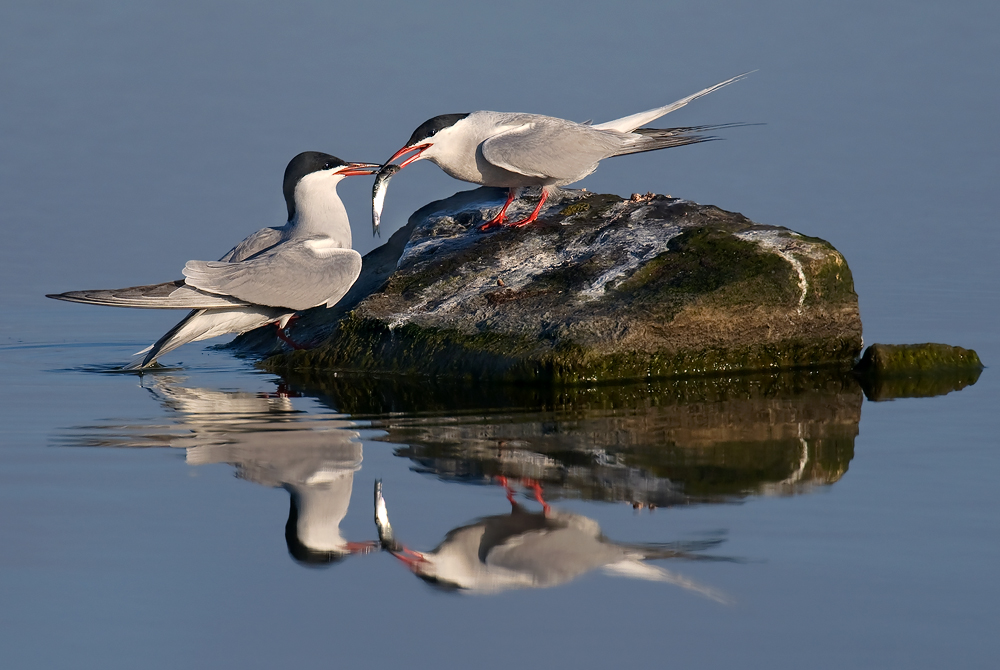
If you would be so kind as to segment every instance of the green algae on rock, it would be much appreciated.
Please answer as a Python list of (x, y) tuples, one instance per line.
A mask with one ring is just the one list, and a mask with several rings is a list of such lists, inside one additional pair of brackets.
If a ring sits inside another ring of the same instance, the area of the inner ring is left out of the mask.
[(874, 344), (870, 345), (855, 368), (860, 373), (873, 373), (883, 376), (912, 374), (965, 369), (982, 370), (984, 366), (975, 351), (960, 347), (936, 343), (925, 343), (921, 344), (899, 345)]
[(867, 397), (872, 401), (889, 400), (898, 398), (929, 397), (939, 395), (975, 384), (984, 367), (975, 351), (956, 346), (934, 343), (899, 345), (874, 344), (869, 346), (855, 368)]
[[(768, 370), (825, 365), (850, 366), (861, 350), (861, 326), (851, 273), (844, 258), (829, 243), (782, 228), (754, 223), (740, 214), (669, 197), (649, 195), (628, 200), (612, 195), (563, 190), (552, 198), (547, 213), (535, 225), (480, 235), (475, 229), (501, 206), (503, 190), (480, 188), (426, 206), (413, 215), (393, 251), (380, 252), (381, 286), (370, 280), (364, 297), (349, 302), (328, 327), (329, 337), (319, 348), (271, 357), (264, 363), (268, 369), (347, 369), (523, 382), (568, 383), (689, 375), (740, 370)], [(399, 253), (393, 272), (387, 260)], [(366, 256), (362, 279), (371, 263)]]

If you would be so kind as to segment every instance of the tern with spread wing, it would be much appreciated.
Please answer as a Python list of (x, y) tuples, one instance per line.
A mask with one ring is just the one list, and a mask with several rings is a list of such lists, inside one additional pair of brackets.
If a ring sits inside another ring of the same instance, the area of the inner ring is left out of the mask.
[[(484, 230), (507, 223), (506, 211), (522, 187), (541, 186), (541, 198), (530, 216), (507, 225), (521, 226), (535, 221), (546, 199), (555, 188), (579, 181), (594, 171), (602, 159), (691, 144), (717, 139), (702, 133), (742, 124), (730, 124), (654, 129), (640, 127), (750, 74), (745, 73), (664, 106), (599, 124), (580, 123), (536, 114), (481, 111), (470, 113), (441, 115), (428, 120), (415, 130), (406, 144), (390, 158), (383, 170), (400, 157), (415, 152), (399, 164), (400, 169), (418, 160), (429, 159), (454, 178), (482, 185), (509, 188), (506, 204), (492, 220), (480, 228)], [(374, 212), (376, 222), (381, 212)]]
[(108, 290), (76, 291), (46, 296), (55, 299), (98, 305), (162, 309), (188, 309), (192, 311), (154, 344), (136, 355), (143, 356), (127, 365), (125, 369), (144, 369), (152, 365), (158, 357), (186, 343), (231, 333), (241, 333), (273, 322), (278, 325), (278, 336), (291, 344), (284, 332), (294, 313), (321, 305), (334, 306), (347, 292), (359, 275), (362, 263), (360, 254), (351, 248), (351, 232), (347, 212), (335, 189), (343, 177), (371, 174), (379, 165), (367, 163), (350, 163), (321, 152), (303, 152), (292, 159), (285, 170), (283, 188), (289, 218), (284, 226), (261, 229), (243, 240), (218, 261), (189, 261), (183, 269), (184, 279), (158, 284)]

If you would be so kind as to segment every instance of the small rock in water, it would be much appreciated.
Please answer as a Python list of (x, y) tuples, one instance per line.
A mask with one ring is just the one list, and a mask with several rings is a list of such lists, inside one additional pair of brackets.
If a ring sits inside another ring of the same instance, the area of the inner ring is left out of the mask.
[(922, 344), (900, 345), (872, 344), (868, 347), (855, 369), (860, 373), (873, 373), (881, 375), (906, 375), (962, 369), (982, 370), (983, 366), (977, 354), (974, 350), (937, 343), (924, 343)]
[(877, 401), (916, 397), (929, 397), (944, 394), (976, 383), (983, 368), (983, 364), (974, 350), (936, 343), (900, 345), (870, 344), (854, 369), (869, 400)]

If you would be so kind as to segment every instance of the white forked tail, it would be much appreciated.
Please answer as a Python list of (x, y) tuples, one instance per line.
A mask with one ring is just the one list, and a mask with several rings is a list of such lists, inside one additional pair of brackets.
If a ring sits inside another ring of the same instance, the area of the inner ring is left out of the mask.
[(694, 100), (709, 94), (721, 88), (744, 78), (757, 70), (753, 70), (734, 77), (662, 107), (635, 114), (592, 126), (594, 129), (613, 130), (621, 132), (631, 132), (638, 128), (682, 107)]

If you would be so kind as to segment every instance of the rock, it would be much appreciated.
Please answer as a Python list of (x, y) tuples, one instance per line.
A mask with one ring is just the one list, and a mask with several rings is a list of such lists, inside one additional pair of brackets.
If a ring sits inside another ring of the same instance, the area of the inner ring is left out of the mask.
[(942, 372), (957, 370), (970, 370), (981, 371), (984, 367), (975, 351), (956, 346), (934, 343), (899, 345), (873, 344), (868, 347), (855, 369), (860, 373), (872, 373), (882, 376), (895, 376)]
[[(366, 256), (361, 280), (337, 308), (306, 315), (308, 329), (294, 330), (293, 338), (331, 334), (319, 348), (271, 357), (264, 363), (268, 369), (349, 369), (420, 375), (438, 375), (524, 382), (577, 382), (643, 378), (737, 370), (762, 370), (836, 364), (850, 366), (861, 351), (861, 326), (851, 273), (843, 256), (827, 242), (778, 227), (758, 224), (739, 214), (670, 197), (649, 194), (631, 199), (578, 191), (561, 191), (535, 225), (482, 235), (475, 229), (502, 204), (505, 191), (481, 187), (423, 207), (385, 246)], [(514, 203), (512, 217), (532, 202), (528, 199)]]
[(874, 344), (869, 346), (855, 368), (868, 399), (875, 401), (914, 397), (929, 397), (939, 395), (975, 384), (984, 367), (975, 351), (945, 344), (927, 343), (923, 344), (901, 345)]
[(334, 376), (305, 371), (289, 374), (287, 386), (308, 395), (317, 395), (338, 413), (346, 413), (382, 434), (376, 438), (395, 445), (394, 455), (412, 460), (411, 469), (448, 481), (484, 485), (499, 476), (533, 479), (543, 484), (547, 501), (572, 498), (626, 502), (645, 507), (733, 501), (748, 495), (784, 495), (804, 492), (836, 482), (846, 473), (852, 458), (862, 410), (862, 391), (853, 375), (835, 368), (817, 370), (663, 379), (637, 383), (562, 386), (480, 384), (448, 379), (414, 380), (403, 377), (345, 373)]

